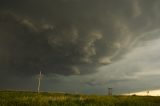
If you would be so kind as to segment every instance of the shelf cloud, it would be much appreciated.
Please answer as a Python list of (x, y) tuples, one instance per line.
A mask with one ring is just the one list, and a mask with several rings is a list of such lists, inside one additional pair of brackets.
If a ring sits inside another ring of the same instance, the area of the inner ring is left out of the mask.
[(160, 37), (158, 36), (150, 36), (143, 33), (148, 32), (159, 29), (160, 25), (160, 16), (159, 12), (160, 6), (160, 1), (158, 0), (111, 0), (26, 0), (28, 1), (16, 0), (12, 1), (6, 0), (1, 0), (0, 3), (0, 70), (4, 70), (2, 71), (19, 76), (33, 76), (37, 74), (41, 69), (44, 74), (55, 74), (68, 76), (71, 75), (85, 75), (92, 74), (97, 72), (99, 67), (108, 65), (113, 64), (117, 61), (122, 59), (124, 55), (131, 51), (134, 47), (142, 42), (148, 41)]

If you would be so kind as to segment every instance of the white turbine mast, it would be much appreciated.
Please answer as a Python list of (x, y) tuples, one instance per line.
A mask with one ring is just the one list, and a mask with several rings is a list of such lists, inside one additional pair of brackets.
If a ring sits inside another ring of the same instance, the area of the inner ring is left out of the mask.
[(40, 91), (40, 89), (42, 76), (41, 69), (40, 72), (38, 76), (38, 94)]

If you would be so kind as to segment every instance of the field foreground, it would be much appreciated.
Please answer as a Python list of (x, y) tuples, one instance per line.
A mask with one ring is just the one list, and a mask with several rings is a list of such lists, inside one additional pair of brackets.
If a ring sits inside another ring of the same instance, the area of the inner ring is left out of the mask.
[(22, 92), (4, 91), (0, 91), (0, 106), (160, 106), (160, 97), (145, 96), (105, 96), (87, 95), (77, 95), (58, 93), (42, 93), (38, 94), (33, 92)]

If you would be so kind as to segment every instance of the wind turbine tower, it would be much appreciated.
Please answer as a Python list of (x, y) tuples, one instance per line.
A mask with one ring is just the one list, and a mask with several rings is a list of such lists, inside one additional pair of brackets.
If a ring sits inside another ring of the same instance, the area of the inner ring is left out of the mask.
[(38, 94), (40, 91), (41, 81), (42, 77), (41, 70), (38, 77)]

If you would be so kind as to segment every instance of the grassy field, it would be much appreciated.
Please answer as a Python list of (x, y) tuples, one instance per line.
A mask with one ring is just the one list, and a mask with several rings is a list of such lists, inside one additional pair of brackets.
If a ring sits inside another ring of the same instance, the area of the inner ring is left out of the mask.
[(148, 96), (144, 97), (136, 96), (105, 96), (87, 95), (74, 95), (70, 94), (54, 93), (42, 93), (38, 94), (33, 92), (22, 92), (4, 91), (0, 91), (0, 106), (160, 106), (160, 97), (154, 97)]

